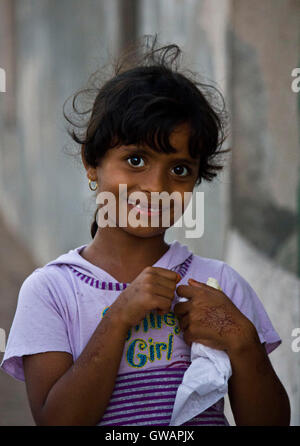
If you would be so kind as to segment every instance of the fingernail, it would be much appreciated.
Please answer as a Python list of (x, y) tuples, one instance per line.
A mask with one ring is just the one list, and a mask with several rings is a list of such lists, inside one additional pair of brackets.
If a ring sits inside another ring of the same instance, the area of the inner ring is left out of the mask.
[(181, 279), (181, 277), (179, 273), (177, 273), (177, 278), (176, 283), (178, 283)]

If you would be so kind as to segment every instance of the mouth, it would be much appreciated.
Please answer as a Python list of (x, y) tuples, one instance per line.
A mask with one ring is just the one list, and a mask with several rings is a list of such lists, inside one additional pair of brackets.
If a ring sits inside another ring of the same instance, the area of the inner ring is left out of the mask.
[(148, 216), (155, 215), (160, 215), (162, 212), (162, 208), (160, 207), (158, 207), (144, 206), (140, 204), (135, 204), (129, 201), (128, 202), (128, 206), (132, 209), (134, 208), (138, 210), (141, 215), (150, 215)]
[(137, 204), (133, 202), (128, 199), (127, 204), (130, 209), (136, 208), (135, 209), (142, 215), (160, 215), (167, 212), (171, 212), (173, 207), (173, 206), (169, 204), (169, 205), (163, 207), (161, 203), (160, 202), (159, 206), (155, 205), (152, 204), (152, 206), (147, 203), (139, 203)]

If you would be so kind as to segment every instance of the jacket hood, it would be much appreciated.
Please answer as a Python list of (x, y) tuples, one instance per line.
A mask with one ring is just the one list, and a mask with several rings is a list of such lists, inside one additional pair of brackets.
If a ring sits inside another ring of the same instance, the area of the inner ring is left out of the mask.
[[(55, 265), (59, 266), (62, 265), (70, 265), (83, 274), (94, 277), (96, 279), (118, 282), (115, 278), (105, 271), (83, 258), (80, 253), (88, 244), (84, 244), (61, 255), (52, 261), (48, 262), (44, 268)], [(178, 269), (192, 254), (192, 253), (187, 246), (182, 244), (176, 240), (169, 244), (169, 250), (155, 263), (151, 266), (164, 268), (178, 271)]]

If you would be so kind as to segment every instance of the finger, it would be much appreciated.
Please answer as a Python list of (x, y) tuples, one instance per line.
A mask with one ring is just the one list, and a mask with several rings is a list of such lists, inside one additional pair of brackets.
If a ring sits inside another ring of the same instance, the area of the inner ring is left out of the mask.
[(154, 296), (155, 300), (155, 304), (157, 305), (156, 310), (160, 315), (164, 314), (170, 311), (171, 307), (171, 300), (168, 299), (160, 295), (156, 295)]
[(184, 302), (182, 303), (177, 303), (174, 307), (174, 311), (175, 315), (182, 317), (183, 315), (187, 314), (190, 310), (191, 305), (190, 302)]
[(199, 295), (201, 291), (200, 288), (194, 286), (188, 285), (181, 285), (177, 287), (176, 290), (177, 295), (181, 297), (185, 297), (191, 299)]
[(188, 329), (184, 331), (184, 336), (183, 334), (184, 340), (185, 341), (187, 345), (191, 347), (192, 345), (192, 340), (188, 331)]
[(157, 276), (157, 279), (156, 283), (167, 288), (172, 290), (173, 294), (175, 292), (176, 286), (176, 281), (173, 280), (175, 279), (171, 279), (161, 276)]
[(162, 297), (164, 297), (168, 299), (169, 300), (173, 300), (175, 296), (175, 290), (169, 287), (164, 286), (159, 284), (156, 284), (153, 288), (153, 293)]
[(204, 283), (202, 282), (196, 281), (195, 279), (191, 278), (190, 279), (189, 277), (188, 282), (191, 286), (201, 287)]
[(181, 281), (181, 277), (180, 274), (174, 271), (169, 270), (169, 269), (157, 267), (152, 267), (153, 272), (156, 273), (161, 276), (173, 281), (177, 282), (179, 278), (180, 278)]
[(211, 291), (220, 290), (221, 292), (221, 288), (218, 288), (210, 282), (208, 282), (212, 284), (210, 285), (206, 284), (202, 282), (199, 282), (192, 278), (189, 278), (188, 281), (189, 284), (190, 282), (190, 285), (201, 289), (204, 290), (211, 292)]
[(180, 328), (184, 330), (186, 330), (188, 328), (189, 324), (189, 314), (186, 314), (184, 315), (180, 318), (179, 319)]

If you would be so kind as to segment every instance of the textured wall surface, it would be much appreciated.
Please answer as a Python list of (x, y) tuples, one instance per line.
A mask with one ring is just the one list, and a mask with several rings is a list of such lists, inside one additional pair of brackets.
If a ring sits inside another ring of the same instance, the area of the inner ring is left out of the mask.
[(299, 33), (300, 13), (300, 2), (296, 0), (288, 1), (279, 0), (251, 1), (251, 8), (246, 0), (233, 0), (228, 36), (231, 58), (230, 81), (232, 120), (232, 140), (233, 152), (231, 178), (231, 200), (232, 208), (231, 225), (239, 231), (228, 233), (225, 259), (246, 278), (256, 291), (266, 308), (271, 320), (283, 339), (282, 345), (270, 355), (270, 359), (290, 398), (292, 413), (291, 425), (300, 425), (300, 383), (299, 379), (300, 363), (300, 354), (292, 351), (291, 346), (293, 329), (300, 326), (300, 296), (299, 281), (296, 275), (299, 270), (299, 202), (298, 192), (300, 159), (299, 140), (299, 117), (297, 107), (300, 95), (291, 90), (291, 71), (299, 65), (300, 43)]
[[(184, 54), (182, 67), (190, 69), (200, 74), (200, 79), (204, 80), (211, 84), (216, 84), (226, 97), (227, 87), (226, 33), (230, 2), (226, 0), (220, 2), (216, 0), (191, 0), (184, 2), (177, 0), (158, 1), (148, 0), (142, 0), (140, 10), (140, 26), (138, 30), (139, 35), (157, 33), (160, 41), (164, 43), (177, 43), (183, 50)], [(223, 258), (226, 233), (229, 217), (228, 211), (229, 207), (229, 162), (227, 168), (212, 183), (204, 182), (194, 190), (204, 192), (204, 235), (200, 238), (186, 238), (186, 227), (169, 229), (166, 234), (167, 241), (176, 238), (192, 248), (196, 254), (200, 254), (207, 257)]]
[[(12, 32), (15, 40), (15, 56), (16, 73), (15, 84), (10, 87), (14, 90), (5, 94), (15, 94), (17, 98), (15, 105), (16, 122), (12, 124), (0, 119), (1, 132), (0, 149), (0, 206), (6, 220), (14, 231), (30, 248), (38, 262), (46, 262), (58, 254), (84, 243), (90, 239), (89, 230), (90, 220), (96, 206), (89, 190), (85, 171), (74, 159), (65, 154), (65, 149), (70, 153), (73, 149), (69, 144), (71, 140), (65, 131), (66, 124), (62, 111), (64, 101), (78, 89), (84, 86), (90, 74), (107, 59), (108, 54), (116, 51), (118, 44), (118, 12), (116, 0), (110, 2), (90, 0), (84, 3), (79, 0), (64, 0), (54, 3), (49, 0), (20, 0), (15, 2), (15, 21)], [(9, 51), (1, 45), (2, 56)], [(1, 29), (6, 16), (1, 14)], [(6, 58), (1, 58), (5, 69)], [(4, 101), (0, 106), (3, 113)]]
[(231, 78), (233, 146), (234, 152), (232, 178), (232, 224), (238, 228), (242, 234), (272, 259), (276, 260), (281, 266), (296, 274), (298, 270), (298, 229), (297, 225), (299, 171), (300, 161), (299, 138), (299, 118), (297, 114), (297, 94), (291, 90), (291, 72), (300, 63), (300, 38), (299, 34), (300, 12), (300, 2), (296, 0), (289, 1), (279, 0), (251, 1), (251, 8), (246, 0), (234, 0), (231, 12), (231, 25), (229, 30), (232, 52)]
[[(300, 328), (300, 280), (271, 261), (256, 248), (247, 242), (247, 240), (236, 231), (230, 231), (228, 235), (228, 243), (225, 257), (225, 261), (239, 272), (249, 283), (255, 291), (265, 308), (270, 318), (275, 329), (278, 333), (282, 340), (282, 344), (275, 349), (269, 356), (271, 362), (279, 378), (287, 391), (290, 400), (291, 408), (291, 425), (300, 426), (300, 351), (293, 351), (292, 346), (292, 342), (295, 338), (292, 334), (293, 328)], [(229, 418), (231, 410), (228, 407)]]
[[(7, 92), (0, 95), (0, 210), (8, 227), (34, 257), (34, 264), (42, 264), (74, 247), (90, 241), (90, 222), (96, 205), (83, 168), (76, 160), (66, 155), (65, 146), (70, 152), (73, 147), (67, 134), (62, 109), (65, 99), (78, 89), (85, 86), (88, 76), (136, 35), (157, 33), (161, 43), (178, 43), (184, 51), (183, 66), (199, 73), (206, 82), (216, 82), (223, 93), (231, 112), (231, 136), (226, 145), (232, 145), (232, 159), (226, 158), (227, 168), (213, 183), (203, 183), (197, 190), (205, 192), (205, 217), (204, 236), (198, 239), (185, 239), (185, 228), (167, 230), (167, 241), (177, 239), (188, 245), (197, 254), (209, 257), (224, 259), (249, 281), (264, 304), (271, 319), (284, 342), (270, 357), (278, 375), (286, 387), (292, 403), (292, 424), (300, 424), (299, 389), (300, 355), (290, 350), (291, 331), (299, 325), (299, 283), (296, 276), (299, 260), (298, 195), (300, 154), (299, 147), (299, 116), (296, 111), (300, 96), (291, 90), (291, 71), (300, 64), (299, 38), (300, 0), (176, 0), (59, 0), (0, 0), (0, 67), (7, 71)], [(226, 411), (230, 422), (234, 424), (227, 399)], [(3, 254), (0, 262), (7, 262)], [(239, 230), (233, 233), (229, 228)]]

